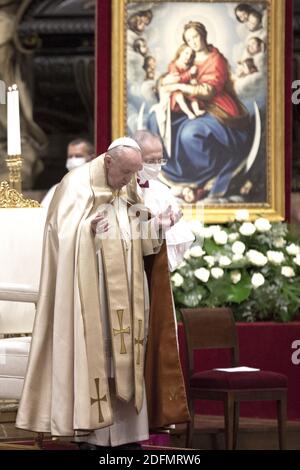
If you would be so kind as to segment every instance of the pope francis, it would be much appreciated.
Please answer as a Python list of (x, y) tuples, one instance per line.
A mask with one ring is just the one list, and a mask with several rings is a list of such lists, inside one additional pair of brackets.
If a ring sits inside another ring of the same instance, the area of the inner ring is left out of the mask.
[(134, 140), (124, 137), (113, 142), (105, 153), (88, 163), (69, 172), (58, 185), (49, 209), (45, 228), (41, 282), (29, 361), (17, 418), (17, 427), (58, 436), (72, 436), (94, 445), (116, 446), (149, 438), (148, 430), (175, 423), (188, 422), (189, 416), (184, 385), (178, 354), (166, 249), (159, 220), (150, 214), (137, 195), (135, 173), (142, 169), (141, 149)]

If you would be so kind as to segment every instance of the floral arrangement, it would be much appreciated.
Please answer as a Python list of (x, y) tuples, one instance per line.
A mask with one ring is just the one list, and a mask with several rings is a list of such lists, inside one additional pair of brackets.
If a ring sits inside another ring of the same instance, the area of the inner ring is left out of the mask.
[(233, 311), (237, 321), (289, 321), (296, 317), (300, 309), (300, 246), (297, 241), (289, 231), (287, 225), (281, 222), (271, 223), (265, 218), (259, 217), (253, 222), (249, 222), (249, 213), (245, 210), (240, 210), (235, 213), (235, 220), (223, 226), (217, 225), (204, 226), (195, 220), (192, 228), (196, 236), (195, 244), (184, 254), (184, 260), (171, 276), (176, 308), (187, 307), (230, 307)]

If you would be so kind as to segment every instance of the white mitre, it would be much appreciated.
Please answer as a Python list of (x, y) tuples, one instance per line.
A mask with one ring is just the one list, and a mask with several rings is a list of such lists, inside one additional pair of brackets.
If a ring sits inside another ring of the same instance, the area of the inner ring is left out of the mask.
[(116, 147), (121, 146), (129, 147), (134, 148), (140, 151), (141, 153), (141, 149), (137, 142), (133, 139), (129, 137), (123, 137), (115, 139), (110, 145), (109, 144), (108, 150), (110, 150)]

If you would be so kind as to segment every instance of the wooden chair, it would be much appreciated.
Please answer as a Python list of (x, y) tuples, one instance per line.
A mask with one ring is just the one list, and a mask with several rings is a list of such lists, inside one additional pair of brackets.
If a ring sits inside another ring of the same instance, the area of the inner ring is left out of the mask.
[(197, 372), (194, 367), (194, 351), (201, 349), (231, 349), (231, 367), (239, 366), (239, 353), (236, 328), (232, 311), (226, 308), (201, 308), (197, 309), (182, 309), (181, 311), (186, 338), (188, 367), (187, 389), (191, 416), (191, 422), (188, 424), (186, 446), (191, 448), (194, 428), (194, 403), (195, 399), (223, 401), (224, 407), (226, 449), (236, 449), (239, 419), (239, 402), (244, 401), (253, 401), (274, 400), (277, 404), (277, 409), (279, 444), (279, 449), (286, 449), (286, 419), (287, 397), (287, 376), (278, 373), (267, 371), (231, 372), (212, 370)]

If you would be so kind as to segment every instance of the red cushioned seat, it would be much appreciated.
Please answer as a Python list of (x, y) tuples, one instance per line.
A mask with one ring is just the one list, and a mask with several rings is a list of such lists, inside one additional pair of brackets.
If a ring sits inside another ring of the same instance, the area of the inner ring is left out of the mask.
[(237, 368), (240, 364), (239, 359), (239, 347), (235, 322), (232, 311), (227, 308), (196, 308), (194, 309), (181, 309), (186, 338), (188, 365), (187, 377), (186, 381), (191, 419), (187, 426), (186, 445), (191, 449), (195, 424), (195, 400), (218, 400), (223, 402), (226, 449), (237, 449), (237, 444), (239, 421), (239, 408), (241, 402), (254, 401), (272, 401), (276, 402), (278, 427), (279, 449), (286, 449), (287, 391), (287, 377), (281, 373), (262, 370), (233, 372), (221, 370), (215, 370), (219, 367), (217, 363), (214, 369), (199, 372), (195, 369), (194, 358), (195, 351), (203, 349), (220, 350), (229, 350), (232, 359), (227, 366), (223, 363), (221, 367)]
[(196, 372), (190, 379), (191, 387), (198, 387), (202, 389), (206, 388), (209, 389), (230, 389), (234, 390), (243, 389), (280, 388), (287, 388), (287, 377), (279, 373), (268, 371), (235, 372), (229, 372), (213, 370), (207, 370), (209, 371)]

